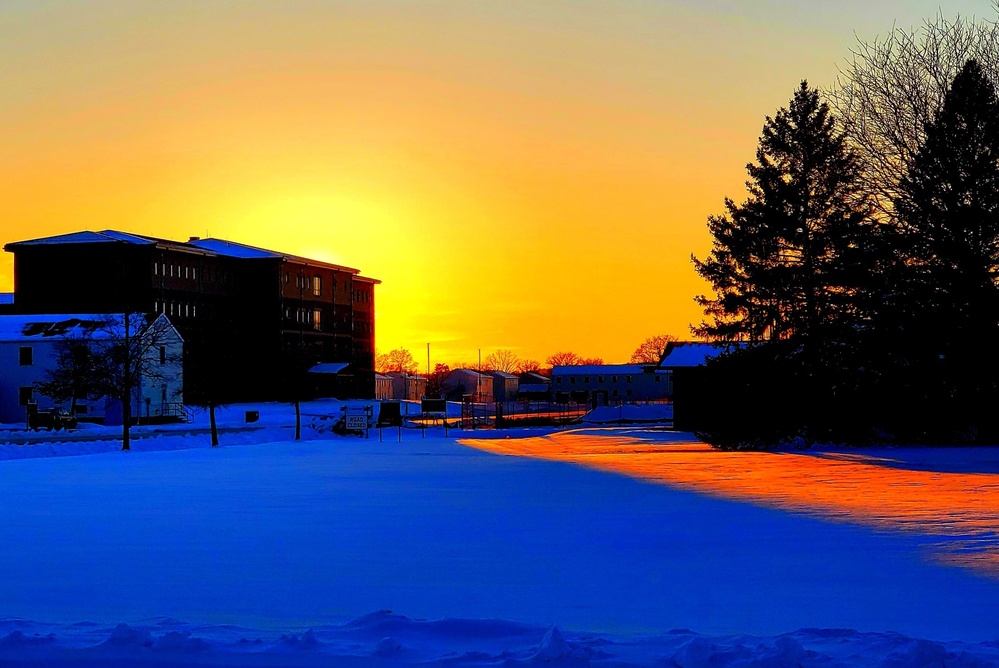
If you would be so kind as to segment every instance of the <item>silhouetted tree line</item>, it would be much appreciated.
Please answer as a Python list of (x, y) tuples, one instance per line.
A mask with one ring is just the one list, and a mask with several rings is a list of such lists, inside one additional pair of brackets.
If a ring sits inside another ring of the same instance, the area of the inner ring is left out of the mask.
[(787, 442), (981, 442), (999, 439), (999, 249), (999, 99), (993, 82), (976, 60), (966, 60), (923, 127), (917, 144), (895, 184), (878, 192), (892, 194), (890, 206), (870, 186), (870, 137), (855, 141), (849, 122), (838, 122), (818, 93), (803, 82), (788, 105), (765, 122), (754, 163), (748, 164), (748, 197), (741, 205), (726, 199), (726, 213), (708, 219), (714, 247), (705, 259), (692, 258), (697, 272), (711, 284), (714, 295), (697, 297), (707, 316), (694, 333), (714, 340), (745, 341), (745, 345), (697, 372), (675, 377), (678, 422), (686, 406), (692, 426), (710, 442), (721, 447), (761, 447)]

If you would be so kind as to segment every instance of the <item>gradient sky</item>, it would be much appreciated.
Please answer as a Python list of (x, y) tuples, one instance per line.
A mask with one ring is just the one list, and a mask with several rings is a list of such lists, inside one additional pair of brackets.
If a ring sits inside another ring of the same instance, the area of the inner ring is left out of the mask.
[[(384, 281), (377, 291), (377, 346), (382, 351), (406, 346), (421, 360), (429, 341), (435, 361), (472, 360), (500, 347), (539, 360), (560, 349), (621, 363), (645, 337), (663, 332), (689, 338), (688, 325), (701, 317), (692, 297), (706, 290), (688, 260), (710, 248), (705, 218), (722, 210), (723, 197), (744, 198), (745, 163), (752, 159), (764, 117), (787, 103), (800, 79), (829, 87), (855, 43), (936, 14), (940, 0), (842, 0), (835, 2), (772, 0), (624, 0), (613, 2), (544, 0), (160, 1), (117, 0), (89, 1), (2, 0), (0, 9), (0, 242), (80, 230), (112, 228), (176, 239), (209, 235), (346, 264)], [(994, 17), (990, 0), (949, 0), (944, 13)], [(0, 257), (0, 291), (12, 290), (12, 256)]]

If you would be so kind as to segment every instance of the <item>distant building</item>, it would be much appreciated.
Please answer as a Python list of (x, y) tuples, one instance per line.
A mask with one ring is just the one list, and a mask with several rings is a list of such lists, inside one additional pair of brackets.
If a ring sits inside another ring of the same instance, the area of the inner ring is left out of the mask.
[(5, 250), (14, 254), (15, 314), (152, 312), (167, 315), (185, 341), (185, 379), (190, 399), (214, 393), (216, 400), (278, 399), (287, 393), (288, 381), (318, 363), (349, 363), (352, 374), (341, 376), (338, 391), (345, 396), (374, 397), (374, 287), (379, 281), (361, 276), (357, 269), (218, 239), (197, 239), (180, 242), (110, 230), (80, 232), (6, 244)]
[(490, 371), (486, 373), (492, 377), (493, 381), (493, 390), (494, 400), (498, 402), (511, 401), (517, 398), (519, 389), (519, 376), (501, 371)]
[(494, 401), (494, 392), (493, 377), (484, 373), (469, 369), (453, 369), (448, 378), (448, 385), (458, 392), (463, 395), (472, 395), (472, 400), (481, 403), (489, 403)]
[(392, 387), (392, 399), (400, 400), (417, 401), (422, 399), (426, 395), (427, 380), (426, 376), (401, 372), (389, 372), (384, 374), (391, 379)]
[(531, 401), (548, 401), (551, 399), (550, 392), (551, 379), (541, 374), (533, 372), (520, 373), (518, 384), (518, 398)]
[[(120, 314), (48, 315), (0, 315), (0, 423), (25, 423), (27, 403), (34, 402), (41, 410), (57, 407), (70, 409), (70, 402), (59, 404), (35, 389), (35, 384), (47, 379), (47, 372), (56, 369), (59, 344), (68, 337), (92, 341), (96, 348), (112, 337), (123, 338), (124, 317)], [(150, 341), (147, 363), (148, 373), (139, 378), (134, 389), (131, 414), (136, 419), (157, 419), (183, 415), (183, 341), (177, 330), (166, 317), (160, 314), (134, 324), (136, 337), (141, 340), (155, 330), (155, 341)], [(121, 407), (117, 400), (106, 397), (91, 399), (80, 397), (76, 403), (75, 412), (79, 418), (103, 421), (109, 424), (121, 423)], [(148, 325), (152, 319), (158, 323), (152, 328)]]
[(390, 377), (376, 373), (375, 376), (375, 399), (380, 401), (383, 400), (393, 400), (393, 393), (392, 380)]
[(658, 365), (659, 371), (665, 375), (668, 396), (672, 397), (674, 392), (674, 370), (703, 366), (711, 359), (723, 353), (746, 345), (741, 343), (687, 342), (669, 342)]
[(616, 402), (664, 400), (668, 397), (666, 375), (653, 364), (609, 364), (597, 365), (555, 366), (552, 370), (551, 389), (553, 393), (569, 393), (574, 399), (585, 401), (595, 406)]

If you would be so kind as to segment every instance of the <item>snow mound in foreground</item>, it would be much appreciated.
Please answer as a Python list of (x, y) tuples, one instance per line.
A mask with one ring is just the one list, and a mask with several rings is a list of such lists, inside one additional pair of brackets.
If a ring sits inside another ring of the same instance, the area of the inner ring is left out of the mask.
[(0, 620), (0, 665), (89, 666), (93, 665), (166, 666), (249, 666), (276, 665), (307, 668), (330, 665), (358, 666), (389, 661), (396, 666), (435, 665), (464, 666), (587, 666), (591, 665), (672, 666), (687, 668), (817, 666), (999, 666), (999, 643), (941, 643), (889, 633), (863, 633), (841, 629), (806, 629), (774, 637), (738, 635), (708, 637), (683, 629), (661, 635), (614, 637), (609, 635), (565, 632), (556, 626), (544, 628), (496, 620), (445, 619), (425, 622), (381, 611), (342, 625), (315, 626), (302, 633), (288, 632), (281, 634), (240, 627), (195, 625), (164, 619), (108, 627), (91, 624), (54, 625), (17, 620)]

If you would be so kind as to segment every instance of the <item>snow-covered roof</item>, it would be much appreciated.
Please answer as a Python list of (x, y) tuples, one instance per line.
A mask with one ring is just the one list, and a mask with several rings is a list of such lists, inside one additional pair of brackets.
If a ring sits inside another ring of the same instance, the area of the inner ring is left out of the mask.
[[(92, 329), (91, 337), (100, 339), (109, 335), (107, 324), (113, 325), (110, 329), (123, 326), (123, 314), (37, 314), (35, 315), (0, 315), (0, 342), (27, 342), (48, 340), (66, 336), (79, 336)], [(161, 314), (155, 320), (162, 318), (171, 329), (176, 330), (165, 316)], [(144, 328), (137, 322), (136, 332)]]
[(426, 376), (418, 374), (402, 372), (395, 371), (385, 372), (385, 375), (392, 378), (407, 378), (419, 380), (426, 380)]
[(690, 367), (704, 365), (707, 361), (723, 353), (741, 347), (745, 347), (745, 343), (675, 342), (670, 342), (659, 365), (660, 368)]
[(490, 374), (495, 377), (505, 379), (520, 379), (517, 375), (501, 371), (489, 371), (485, 373)]
[(150, 245), (158, 243), (160, 240), (154, 238), (111, 230), (104, 230), (99, 232), (87, 231), (77, 232), (10, 243), (4, 248), (14, 248), (24, 246), (105, 243), (126, 243), (138, 245)]
[(322, 266), (359, 275), (359, 270), (352, 268), (290, 254), (273, 251), (235, 242), (222, 239), (209, 238), (207, 239), (194, 239), (187, 243), (190, 245), (222, 255), (230, 257), (246, 259), (281, 259), (298, 263)]
[(375, 380), (391, 381), (392, 379), (388, 376), (382, 374), (376, 373), (375, 374)]
[(319, 363), (315, 365), (308, 370), (308, 373), (321, 374), (337, 374), (344, 370), (350, 364), (345, 362), (339, 362), (335, 363)]
[(642, 374), (648, 365), (634, 364), (607, 364), (603, 365), (578, 365), (556, 366), (552, 369), (552, 376), (561, 375), (600, 374)]

